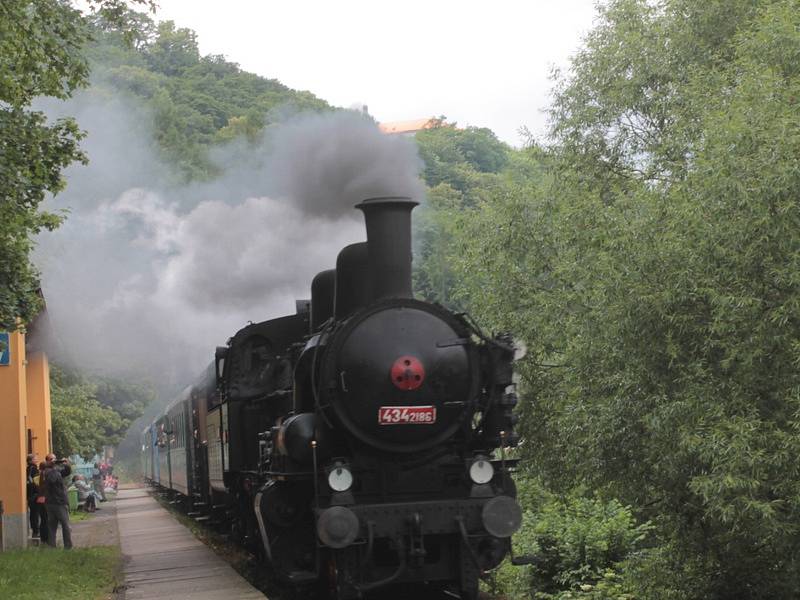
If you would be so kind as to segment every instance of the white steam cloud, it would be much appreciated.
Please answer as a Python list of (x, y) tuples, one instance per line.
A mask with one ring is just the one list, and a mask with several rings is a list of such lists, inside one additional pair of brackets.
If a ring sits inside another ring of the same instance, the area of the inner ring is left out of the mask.
[(319, 271), (333, 266), (340, 247), (365, 238), (362, 215), (352, 207), (363, 199), (379, 195), (408, 195), (422, 200), (423, 189), (418, 177), (421, 164), (412, 141), (382, 135), (374, 123), (353, 112), (300, 115), (269, 129), (259, 145), (234, 144), (216, 152), (214, 158), (225, 174), (210, 183), (179, 186), (169, 183), (172, 177), (157, 156), (146, 127), (147, 115), (120, 101), (109, 101), (88, 92), (65, 104), (44, 105), (50, 115), (74, 114), (88, 134), (84, 146), (91, 164), (69, 168), (67, 190), (52, 200), (50, 209), (69, 207), (69, 219), (58, 231), (41, 236), (37, 253), (45, 296), (62, 357), (90, 371), (111, 374), (147, 373), (171, 386), (183, 384), (213, 358), (214, 346), (221, 345), (243, 325), (294, 312), (295, 298), (308, 298), (311, 279)]

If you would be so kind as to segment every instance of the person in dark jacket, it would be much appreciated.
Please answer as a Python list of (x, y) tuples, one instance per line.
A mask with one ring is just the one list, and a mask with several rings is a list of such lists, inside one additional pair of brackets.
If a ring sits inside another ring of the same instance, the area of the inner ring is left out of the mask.
[(29, 511), (29, 520), (32, 538), (38, 538), (40, 534), (40, 526), (42, 519), (41, 515), (43, 511), (42, 505), (37, 504), (38, 488), (37, 482), (39, 474), (38, 465), (38, 458), (36, 454), (27, 454), (26, 479), (26, 494)]
[(71, 531), (69, 521), (69, 504), (66, 489), (64, 483), (64, 477), (69, 476), (71, 472), (68, 459), (57, 461), (54, 453), (46, 456), (48, 468), (44, 476), (45, 496), (45, 502), (49, 531), (47, 543), (52, 547), (56, 547), (56, 537), (59, 523), (61, 525), (64, 549), (72, 549)]
[(43, 461), (39, 465), (38, 470), (39, 474), (36, 481), (37, 485), (37, 495), (36, 502), (41, 520), (39, 525), (40, 541), (42, 543), (47, 543), (49, 536), (49, 531), (45, 501), (44, 491), (45, 489), (45, 476), (47, 469), (47, 463)]

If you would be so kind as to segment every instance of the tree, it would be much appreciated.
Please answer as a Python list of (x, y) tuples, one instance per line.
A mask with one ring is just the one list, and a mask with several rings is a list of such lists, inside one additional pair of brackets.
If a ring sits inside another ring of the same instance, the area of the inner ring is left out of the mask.
[(567, 493), (580, 486), (632, 506), (638, 518), (654, 523), (652, 546), (626, 561), (623, 572), (628, 588), (642, 598), (793, 598), (800, 594), (800, 470), (796, 458), (800, 449), (800, 375), (797, 368), (800, 339), (800, 170), (800, 110), (800, 11), (795, 0), (701, 3), (679, 0), (658, 3), (618, 0), (609, 3), (570, 70), (560, 81), (553, 109), (553, 142), (542, 159), (543, 175), (537, 182), (513, 184), (456, 217), (449, 262), (462, 286), (454, 291), (490, 328), (514, 331), (530, 350), (520, 367), (526, 401), (522, 405), (523, 450), (531, 466), (552, 490)]
[(120, 435), (124, 434), (130, 424), (141, 416), (146, 408), (155, 398), (155, 391), (149, 386), (138, 381), (123, 380), (109, 377), (97, 377), (92, 380), (95, 390), (95, 395), (99, 404), (112, 409), (123, 419), (123, 425), (116, 433)]
[(165, 21), (158, 24), (156, 38), (148, 49), (147, 56), (149, 63), (154, 70), (168, 76), (180, 75), (187, 69), (199, 62), (200, 56), (195, 32), (187, 28), (176, 28), (174, 21)]
[[(504, 169), (509, 165), (513, 154), (507, 145), (499, 141), (490, 129), (470, 127), (458, 130), (454, 123), (447, 123), (445, 117), (434, 119), (436, 127), (418, 132), (415, 137), (425, 166), (423, 176), (428, 186), (427, 202), (416, 212), (415, 249), (415, 290), (422, 298), (449, 306), (454, 306), (452, 294), (453, 275), (447, 260), (447, 252), (451, 239), (449, 229), (453, 220), (451, 213), (457, 213), (465, 207), (473, 206), (494, 193), (503, 186), (503, 178), (510, 175)], [(519, 166), (521, 161), (515, 161), (514, 166)]]
[(486, 128), (469, 127), (462, 129), (457, 128), (455, 123), (447, 123), (442, 116), (437, 121), (437, 126), (417, 133), (415, 137), (420, 150), (420, 155), (425, 164), (423, 175), (427, 184), (432, 187), (442, 183), (446, 183), (464, 194), (467, 203), (472, 203), (473, 199), (471, 195), (472, 189), (478, 187), (485, 181), (481, 174), (494, 174), (500, 172), (507, 163), (509, 147), (498, 140), (493, 132)]
[(17, 317), (27, 322), (36, 314), (39, 304), (35, 293), (38, 285), (35, 271), (29, 261), (32, 243), (30, 238), (42, 229), (52, 229), (60, 223), (61, 216), (38, 211), (38, 207), (47, 193), (55, 193), (62, 188), (61, 170), (73, 161), (85, 159), (78, 149), (79, 132), (74, 122), (65, 119), (49, 125), (43, 114), (26, 110), (35, 95), (46, 95), (63, 98), (86, 79), (87, 63), (75, 55), (75, 49), (87, 41), (87, 32), (82, 26), (80, 13), (63, 3), (54, 0), (34, 4), (21, 0), (13, 0), (0, 5), (0, 148), (0, 186), (3, 196), (0, 208), (0, 328), (15, 329)]
[(108, 377), (88, 377), (75, 370), (53, 365), (51, 369), (51, 395), (53, 426), (53, 442), (56, 453), (64, 456), (79, 454), (87, 458), (101, 451), (104, 446), (114, 446), (122, 440), (131, 424), (142, 415), (155, 396), (153, 389), (138, 382), (125, 381)]
[[(0, 328), (13, 329), (19, 322), (29, 322), (39, 309), (37, 274), (29, 259), (34, 234), (57, 227), (64, 216), (38, 210), (47, 193), (54, 194), (63, 188), (62, 169), (73, 162), (86, 160), (78, 145), (82, 135), (73, 119), (61, 119), (50, 124), (42, 113), (30, 110), (31, 101), (39, 95), (65, 99), (77, 88), (87, 83), (88, 65), (80, 50), (90, 40), (86, 17), (63, 0), (6, 0), (0, 6), (0, 191)], [(119, 0), (104, 0), (89, 3), (100, 13), (112, 21), (125, 5)]]
[(97, 387), (84, 379), (78, 374), (65, 371), (53, 366), (51, 370), (51, 387), (53, 434), (53, 451), (60, 456), (69, 456), (77, 453), (87, 459), (100, 452), (105, 445), (114, 445), (119, 442), (128, 425), (113, 408), (101, 406), (96, 397)]

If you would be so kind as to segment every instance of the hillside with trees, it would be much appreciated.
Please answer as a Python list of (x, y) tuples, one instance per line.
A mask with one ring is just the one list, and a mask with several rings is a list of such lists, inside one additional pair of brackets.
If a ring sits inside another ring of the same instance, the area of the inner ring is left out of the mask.
[(254, 141), (270, 125), (296, 112), (329, 110), (331, 106), (309, 92), (292, 90), (278, 81), (243, 71), (235, 64), (218, 55), (200, 56), (195, 31), (178, 27), (171, 21), (157, 22), (147, 14), (128, 12), (123, 27), (100, 17), (92, 21), (92, 41), (86, 52), (90, 62), (92, 92), (126, 98), (141, 110), (141, 118), (148, 120), (159, 149), (167, 163), (174, 167), (178, 181), (208, 180), (221, 173), (209, 156), (209, 149), (239, 137)]

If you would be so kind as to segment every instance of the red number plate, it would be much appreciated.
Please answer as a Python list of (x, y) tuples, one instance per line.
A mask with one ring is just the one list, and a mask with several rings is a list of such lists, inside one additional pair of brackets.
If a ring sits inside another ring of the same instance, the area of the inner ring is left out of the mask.
[(436, 421), (436, 407), (432, 406), (385, 406), (379, 408), (378, 415), (378, 421), (380, 425), (411, 424), (434, 424)]

